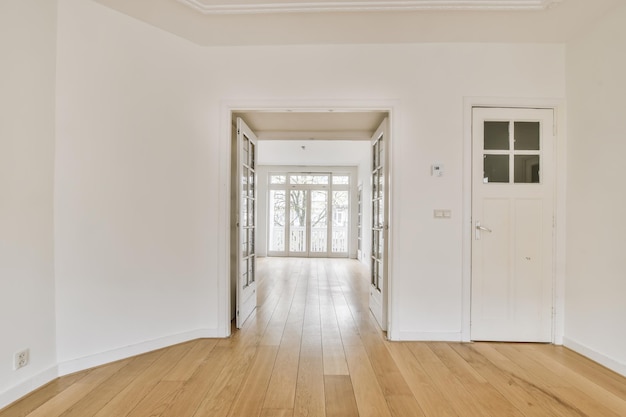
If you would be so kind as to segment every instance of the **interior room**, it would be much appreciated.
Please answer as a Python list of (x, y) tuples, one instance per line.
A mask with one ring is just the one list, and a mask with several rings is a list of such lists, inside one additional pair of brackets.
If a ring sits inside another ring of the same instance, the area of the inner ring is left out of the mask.
[[(476, 322), (505, 305), (501, 294), (514, 292), (511, 286), (488, 287), (491, 268), (476, 269), (486, 258), (509, 259), (495, 239), (504, 231), (485, 219), (505, 206), (489, 203), (499, 198), (478, 189), (540, 190), (542, 201), (517, 193), (512, 218), (497, 224), (528, 234), (523, 253), (509, 248), (519, 264), (490, 263), (520, 276), (543, 276), (535, 289), (541, 293), (541, 335), (525, 338), (559, 350), (563, 362), (579, 354), (585, 362), (577, 371), (598, 377), (585, 394), (593, 398), (597, 385), (607, 389), (605, 416), (625, 411), (626, 341), (624, 326), (626, 219), (610, 216), (626, 204), (619, 159), (626, 147), (620, 123), (626, 110), (622, 92), (626, 90), (626, 6), (619, 0), (434, 1), (363, 2), (170, 0), (2, 0), (0, 6), (0, 409), (41, 388), (62, 390), (59, 377), (79, 378), (98, 368), (101, 375), (166, 347), (173, 356), (255, 339), (231, 324), (237, 291), (231, 285), (232, 210), (233, 120), (244, 118), (259, 138), (257, 204), (263, 204), (257, 227), (264, 238), (256, 242), (260, 278), (267, 278), (266, 260), (283, 260), (282, 272), (300, 268), (295, 256), (271, 256), (269, 201), (271, 175), (328, 172), (330, 183), (345, 172), (357, 189), (336, 187), (351, 194), (352, 226), (362, 212), (363, 235), (359, 253), (357, 228), (346, 229), (344, 256), (311, 258), (311, 269), (334, 271), (326, 288), (343, 289), (352, 276), (364, 279), (363, 296), (345, 292), (345, 304), (336, 304), (338, 335), (355, 344), (359, 331), (366, 343), (347, 362), (359, 414), (369, 415), (358, 394), (380, 386), (358, 385), (360, 368), (370, 347), (398, 360), (454, 351), (469, 361), (482, 340), (500, 340), (481, 333)], [(372, 172), (380, 172), (386, 187), (378, 195), (381, 221), (373, 224)], [(385, 166), (374, 165), (373, 146), (385, 118)], [(384, 297), (372, 296), (371, 265), (384, 276)], [(346, 379), (324, 378), (328, 393), (346, 388)], [(372, 258), (373, 242), (385, 241), (384, 259)], [(504, 148), (487, 138), (496, 131), (507, 138)], [(351, 307), (356, 327), (341, 327)], [(50, 415), (51, 402), (31, 415)], [(277, 351), (261, 349), (258, 364)], [(503, 340), (512, 341), (505, 323), (500, 329)], [(357, 210), (359, 185), (365, 209)], [(501, 325), (486, 321), (483, 329), (490, 331)], [(325, 122), (306, 120), (293, 120), (323, 115)], [(395, 416), (401, 404), (387, 400)], [(375, 116), (362, 126), (357, 116)], [(404, 346), (412, 346), (412, 357), (403, 356)], [(494, 361), (507, 355), (492, 352)]]

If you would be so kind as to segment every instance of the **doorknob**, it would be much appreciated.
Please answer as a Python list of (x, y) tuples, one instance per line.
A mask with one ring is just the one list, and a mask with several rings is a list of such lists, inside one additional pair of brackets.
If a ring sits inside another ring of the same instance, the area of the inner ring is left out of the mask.
[(486, 232), (490, 233), (493, 231), (492, 230), (486, 227), (485, 227), (480, 224), (480, 221), (477, 221), (476, 223), (475, 230), (476, 228), (475, 235), (476, 240), (480, 240), (481, 236), (481, 232)]

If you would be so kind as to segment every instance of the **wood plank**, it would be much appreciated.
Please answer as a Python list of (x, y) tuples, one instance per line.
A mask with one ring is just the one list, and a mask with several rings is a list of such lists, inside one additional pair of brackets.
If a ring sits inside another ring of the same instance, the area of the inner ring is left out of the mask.
[[(626, 401), (601, 387), (573, 370), (568, 368), (546, 356), (543, 352), (552, 348), (550, 345), (515, 345), (516, 351), (529, 358), (545, 369), (549, 371), (559, 378), (565, 380), (571, 387), (582, 393), (586, 393), (586, 395), (573, 396), (572, 400), (577, 399), (579, 407), (585, 408), (588, 404), (587, 397), (593, 398), (603, 410), (611, 410), (611, 414), (602, 414), (606, 416), (611, 415), (622, 416), (626, 415)], [(559, 391), (562, 393), (569, 393), (569, 385), (565, 390)]]
[(386, 346), (397, 364), (412, 393), (424, 414), (428, 416), (447, 417), (459, 417), (452, 408), (447, 398), (437, 389), (436, 385), (407, 347), (407, 343), (389, 343)]
[(360, 417), (390, 417), (391, 415), (383, 393), (378, 382), (374, 371), (363, 346), (354, 346), (346, 347), (346, 356), (359, 413)]
[(87, 375), (92, 370), (90, 369), (62, 377), (54, 380), (33, 392), (15, 402), (0, 410), (1, 417), (24, 417), (40, 406), (58, 395), (66, 389), (74, 384), (79, 380)]
[(236, 352), (233, 352), (227, 363), (219, 374), (211, 389), (199, 406), (194, 415), (196, 417), (224, 417), (228, 415), (235, 399), (243, 382), (248, 374), (252, 362), (255, 358), (257, 351), (257, 347), (239, 347)]
[(162, 378), (171, 368), (177, 364), (181, 357), (185, 355), (191, 347), (191, 344), (179, 344), (163, 350), (161, 355), (138, 375), (117, 395), (95, 414), (95, 417), (127, 416), (145, 396), (160, 382)]
[(298, 373), (298, 365), (300, 357), (300, 342), (302, 331), (302, 323), (300, 323), (299, 331), (286, 331), (279, 349), (269, 383), (264, 403), (263, 408), (276, 409), (289, 409), (294, 407), (296, 384)]
[[(410, 349), (440, 391), (446, 396), (452, 407), (459, 416), (468, 417), (482, 417), (489, 415), (493, 417), (498, 417), (490, 413), (494, 411), (483, 408), (487, 405), (476, 398), (477, 388), (464, 385), (454, 374), (429, 348), (426, 344), (420, 344), (417, 343), (408, 345)], [(479, 392), (480, 396), (485, 393)]]
[(412, 395), (401, 395), (394, 394), (386, 396), (386, 399), (392, 416), (397, 417), (425, 417), (424, 413)]
[(153, 388), (133, 409), (126, 417), (143, 417), (160, 416), (179, 395), (182, 391), (183, 381), (172, 381), (160, 380)]
[(293, 415), (293, 409), (263, 409), (261, 415), (261, 417), (292, 417)]
[(491, 384), (477, 372), (452, 349), (448, 343), (429, 343), (427, 346), (456, 377), (460, 381), (482, 406), (483, 410), (485, 410), (493, 417), (505, 415), (509, 416), (524, 417), (518, 408), (517, 408)]
[(147, 367), (156, 361), (163, 353), (163, 351), (156, 351), (129, 359), (128, 364), (122, 368), (101, 384), (63, 413), (61, 417), (81, 417), (94, 415), (126, 387)]
[(193, 416), (210, 389), (214, 386), (218, 376), (225, 366), (231, 352), (230, 349), (216, 346), (188, 381), (186, 381), (179, 396), (174, 399), (161, 415), (161, 417), (189, 417)]
[(30, 417), (42, 417), (59, 416), (78, 402), (106, 380), (129, 363), (129, 360), (124, 360), (105, 365), (94, 369), (76, 382), (27, 415)]
[(552, 394), (531, 383), (519, 373), (511, 370), (511, 366), (502, 366), (501, 358), (498, 362), (491, 362), (487, 357), (483, 355), (470, 344), (455, 344), (450, 347), (488, 381), (526, 416), (556, 416), (561, 417), (572, 416), (572, 410), (566, 408), (556, 400)]
[[(294, 406), (294, 417), (325, 417), (325, 405), (321, 338), (320, 315), (320, 303), (318, 269), (317, 267), (308, 282), (306, 305), (304, 314), (303, 327), (300, 349)], [(316, 267), (320, 264), (315, 262)]]
[(260, 346), (247, 378), (238, 395), (234, 402), (233, 407), (229, 415), (237, 417), (242, 416), (256, 417), (260, 415), (267, 388), (272, 372), (277, 354), (279, 348), (271, 346)]
[(624, 377), (613, 371), (582, 355), (563, 346), (556, 346), (550, 351), (544, 352), (552, 359), (571, 369), (622, 399), (626, 399), (626, 385), (624, 385)]
[(324, 378), (326, 413), (326, 417), (358, 417), (359, 413), (356, 402), (355, 396), (350, 377), (346, 375), (326, 375)]
[(188, 380), (209, 355), (217, 343), (217, 339), (199, 339), (190, 343), (191, 347), (188, 351), (175, 366), (164, 375), (163, 380), (166, 381), (184, 381)]

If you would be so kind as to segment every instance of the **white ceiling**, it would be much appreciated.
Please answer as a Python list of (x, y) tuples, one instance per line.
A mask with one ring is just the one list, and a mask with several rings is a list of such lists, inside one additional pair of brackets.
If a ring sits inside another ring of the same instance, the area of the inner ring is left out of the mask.
[(299, 112), (291, 111), (251, 111), (233, 114), (234, 118), (241, 117), (254, 132), (260, 140), (369, 140), (387, 114), (386, 112), (372, 111), (362, 111), (358, 112), (330, 110), (322, 111)]
[(564, 42), (619, 4), (621, 0), (479, 0), (418, 0), (390, 1), (362, 0), (358, 1), (340, 0), (332, 1), (310, 0), (93, 0), (196, 43), (208, 46), (235, 45), (337, 44), (358, 43), (468, 42)]

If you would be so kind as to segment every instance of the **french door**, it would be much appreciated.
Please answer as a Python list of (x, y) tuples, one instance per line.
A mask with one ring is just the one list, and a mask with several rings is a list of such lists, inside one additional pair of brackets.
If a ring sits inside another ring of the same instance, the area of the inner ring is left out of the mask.
[(233, 168), (237, 171), (233, 176), (233, 203), (235, 215), (235, 226), (232, 237), (233, 243), (231, 270), (236, 282), (236, 325), (239, 329), (256, 308), (257, 301), (256, 286), (256, 254), (255, 250), (257, 201), (256, 177), (257, 139), (255, 135), (240, 117), (237, 121), (234, 149)]
[[(269, 237), (269, 256), (323, 257), (338, 256), (348, 256), (349, 232), (349, 176), (329, 173), (287, 173), (285, 174), (270, 174), (269, 207), (268, 213)], [(342, 182), (336, 185), (332, 182)]]
[(471, 321), (471, 340), (527, 342), (550, 342), (552, 335), (552, 306), (554, 162), (553, 110), (545, 109), (475, 108), (473, 114), (472, 224), (473, 228), (472, 254)]
[(329, 205), (328, 190), (300, 189), (294, 189), (289, 191), (289, 233), (288, 252), (289, 256), (327, 256), (328, 252), (329, 232), (328, 213), (330, 212)]
[(387, 247), (388, 225), (388, 151), (388, 122), (386, 118), (378, 128), (371, 141), (372, 168), (371, 175), (372, 192), (371, 199), (372, 214), (371, 223), (371, 272), (369, 306), (382, 330), (387, 330)]

